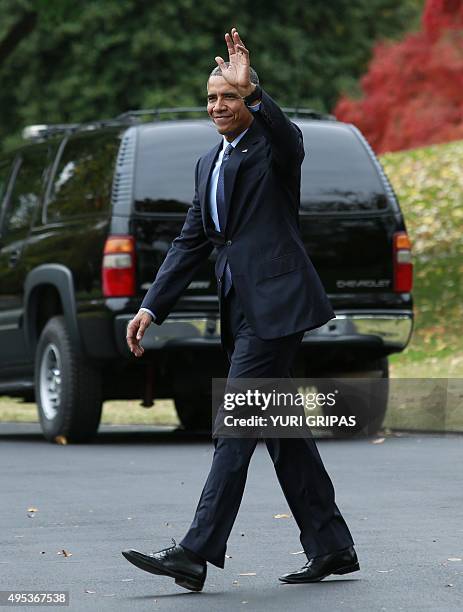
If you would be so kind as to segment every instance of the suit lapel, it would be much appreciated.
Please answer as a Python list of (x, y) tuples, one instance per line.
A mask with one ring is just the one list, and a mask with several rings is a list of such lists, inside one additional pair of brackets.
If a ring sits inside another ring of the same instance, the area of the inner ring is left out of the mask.
[(258, 130), (256, 128), (256, 121), (254, 120), (248, 130), (248, 131), (238, 143), (235, 147), (224, 169), (224, 183), (225, 205), (226, 212), (224, 232), (228, 224), (229, 218), (230, 205), (233, 193), (235, 183), (241, 162), (244, 160), (249, 151), (249, 149), (259, 138)]

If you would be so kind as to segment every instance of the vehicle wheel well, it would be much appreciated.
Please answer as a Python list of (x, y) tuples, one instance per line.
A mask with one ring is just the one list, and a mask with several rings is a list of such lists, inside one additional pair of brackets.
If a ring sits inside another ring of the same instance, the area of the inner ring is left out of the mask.
[(32, 296), (34, 307), (34, 326), (36, 335), (36, 339), (40, 337), (41, 332), (50, 318), (57, 315), (63, 314), (63, 307), (59, 293), (55, 286), (42, 284), (34, 288)]

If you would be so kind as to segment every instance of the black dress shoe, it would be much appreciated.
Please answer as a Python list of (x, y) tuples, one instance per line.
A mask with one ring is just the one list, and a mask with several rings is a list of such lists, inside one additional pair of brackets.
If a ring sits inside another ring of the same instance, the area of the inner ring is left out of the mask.
[(354, 547), (350, 546), (351, 547), (325, 555), (312, 558), (299, 570), (292, 573), (285, 574), (278, 579), (283, 582), (295, 584), (304, 583), (317, 582), (332, 574), (345, 574), (357, 571), (360, 569), (356, 553)]
[(205, 582), (207, 571), (207, 565), (206, 561), (198, 560), (193, 560), (192, 555), (188, 555), (183, 548), (173, 540), (174, 545), (165, 549), (148, 554), (144, 554), (138, 551), (132, 549), (122, 551), (122, 555), (130, 562), (139, 568), (154, 574), (170, 576), (175, 579), (176, 584), (192, 591), (201, 591)]

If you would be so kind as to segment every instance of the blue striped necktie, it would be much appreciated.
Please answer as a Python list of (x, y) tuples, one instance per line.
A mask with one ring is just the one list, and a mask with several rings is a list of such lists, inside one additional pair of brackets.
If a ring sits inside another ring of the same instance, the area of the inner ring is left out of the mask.
[[(219, 225), (222, 232), (224, 232), (226, 216), (226, 209), (224, 185), (224, 171), (225, 165), (229, 158), (234, 148), (230, 143), (226, 148), (223, 155), (218, 178), (216, 194), (217, 214), (218, 212)], [(231, 272), (228, 261), (226, 263), (224, 279), (224, 288), (225, 296), (227, 295), (232, 285)]]

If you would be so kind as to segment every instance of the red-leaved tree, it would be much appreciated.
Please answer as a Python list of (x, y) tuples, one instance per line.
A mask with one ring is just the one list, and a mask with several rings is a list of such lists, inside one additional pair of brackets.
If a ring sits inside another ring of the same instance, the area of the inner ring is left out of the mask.
[(341, 97), (333, 112), (340, 120), (353, 123), (361, 129), (377, 153), (405, 149), (463, 138), (463, 0), (428, 0), (423, 13), (421, 31), (408, 35), (400, 42), (381, 42), (376, 44), (368, 71), (361, 80), (362, 99), (354, 100), (345, 95)]

